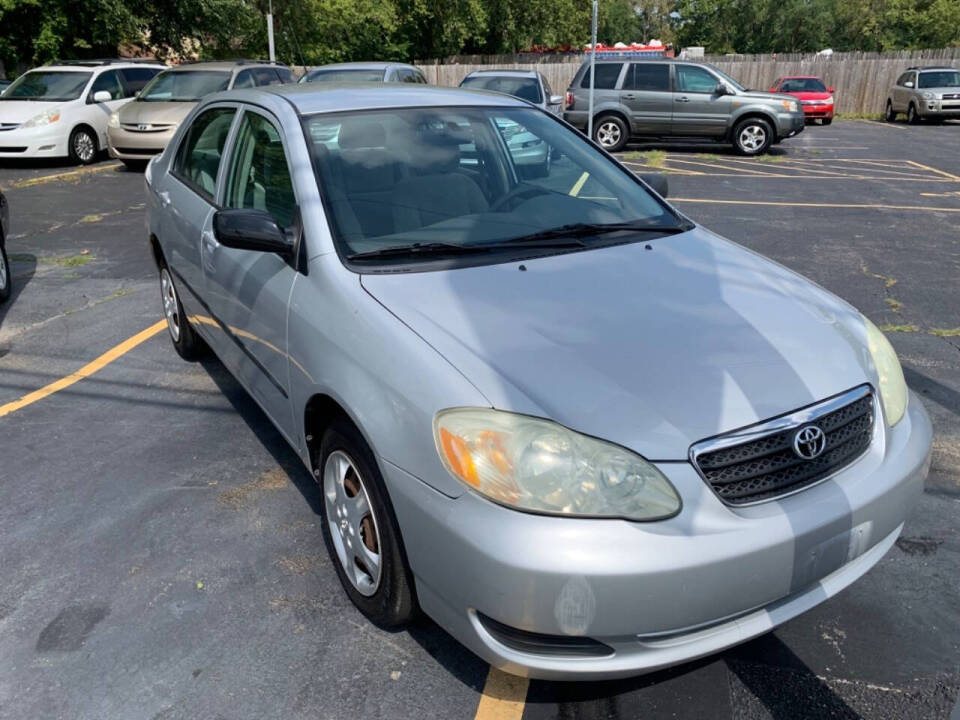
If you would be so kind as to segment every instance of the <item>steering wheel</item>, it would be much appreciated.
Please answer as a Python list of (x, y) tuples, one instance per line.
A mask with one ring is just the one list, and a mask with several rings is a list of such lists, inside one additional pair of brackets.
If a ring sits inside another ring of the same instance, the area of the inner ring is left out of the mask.
[(494, 212), (498, 212), (508, 204), (516, 200), (530, 198), (550, 193), (546, 189), (533, 185), (527, 185), (519, 184), (490, 206), (490, 211)]

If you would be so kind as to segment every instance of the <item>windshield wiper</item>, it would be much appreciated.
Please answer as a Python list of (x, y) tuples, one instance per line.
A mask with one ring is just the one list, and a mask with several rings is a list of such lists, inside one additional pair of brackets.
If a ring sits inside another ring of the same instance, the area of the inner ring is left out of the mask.
[(510, 239), (510, 243), (525, 244), (555, 238), (571, 238), (591, 236), (623, 231), (666, 234), (676, 234), (685, 232), (691, 228), (683, 226), (670, 226), (648, 225), (630, 222), (622, 222), (618, 223), (572, 223)]
[(561, 249), (575, 247), (582, 247), (586, 244), (574, 238), (563, 240), (539, 242), (540, 238), (515, 238), (497, 242), (470, 244), (464, 245), (444, 242), (416, 243), (410, 245), (390, 246), (375, 250), (354, 253), (347, 256), (348, 260), (361, 260), (375, 258), (384, 258), (411, 255), (455, 255), (485, 253), (504, 249), (531, 248)]

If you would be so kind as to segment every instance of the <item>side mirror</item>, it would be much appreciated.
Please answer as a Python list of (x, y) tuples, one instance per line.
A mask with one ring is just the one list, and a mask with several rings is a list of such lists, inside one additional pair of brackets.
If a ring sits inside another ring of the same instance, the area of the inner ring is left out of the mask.
[(286, 258), (291, 257), (295, 249), (295, 242), (278, 225), (270, 214), (261, 210), (239, 209), (226, 209), (215, 212), (213, 220), (213, 228), (216, 239), (223, 246), (238, 249), (263, 252), (275, 252)]
[(730, 94), (728, 87), (722, 82), (716, 85), (714, 89), (714, 94), (719, 96), (723, 96), (729, 94)]
[(906, 81), (904, 84), (904, 86), (908, 88), (912, 88), (914, 87), (914, 83), (911, 81)]
[(564, 102), (564, 97), (560, 95), (551, 95), (549, 99), (549, 105), (560, 105)]
[(668, 198), (668, 180), (665, 173), (638, 173), (639, 177), (649, 186), (663, 198)]
[(832, 86), (831, 86), (827, 88), (828, 93), (832, 94), (835, 92), (835, 88)]
[(106, 103), (114, 99), (109, 91), (101, 90), (94, 93), (93, 98), (94, 103)]

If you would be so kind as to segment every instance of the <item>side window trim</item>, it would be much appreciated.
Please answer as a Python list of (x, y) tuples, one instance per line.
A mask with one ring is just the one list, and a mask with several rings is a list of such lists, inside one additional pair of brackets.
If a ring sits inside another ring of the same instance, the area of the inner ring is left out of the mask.
[(216, 201), (215, 206), (219, 209), (224, 209), (226, 201), (226, 173), (232, 170), (234, 158), (234, 150), (243, 119), (248, 113), (258, 115), (263, 118), (274, 127), (280, 139), (285, 161), (293, 190), (295, 206), (299, 207), (300, 203), (290, 161), (290, 156), (286, 139), (282, 130), (282, 123), (271, 113), (261, 108), (248, 105), (238, 105), (238, 111), (235, 117), (226, 141), (223, 158), (227, 161), (221, 163), (218, 171)]
[[(219, 102), (203, 106), (201, 111), (194, 115), (190, 125), (182, 135), (175, 151), (172, 156), (168, 174), (216, 209), (222, 209), (219, 199), (221, 194), (221, 187), (225, 164), (222, 159), (227, 156), (238, 127), (238, 119), (242, 113), (243, 106), (237, 103)], [(178, 171), (177, 160), (186, 142), (188, 141), (193, 124), (198, 117), (209, 110), (214, 110), (220, 108), (229, 108), (235, 110), (224, 146), (224, 151), (219, 165), (215, 182), (215, 192), (212, 197), (190, 179), (185, 177)]]

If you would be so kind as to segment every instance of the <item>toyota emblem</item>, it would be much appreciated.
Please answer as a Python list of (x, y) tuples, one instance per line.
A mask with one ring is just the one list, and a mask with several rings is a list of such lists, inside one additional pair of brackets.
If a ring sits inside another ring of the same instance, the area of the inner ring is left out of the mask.
[(821, 428), (815, 425), (810, 425), (800, 429), (794, 436), (793, 445), (794, 452), (801, 458), (807, 460), (812, 460), (818, 457), (825, 450), (826, 439), (825, 435)]

